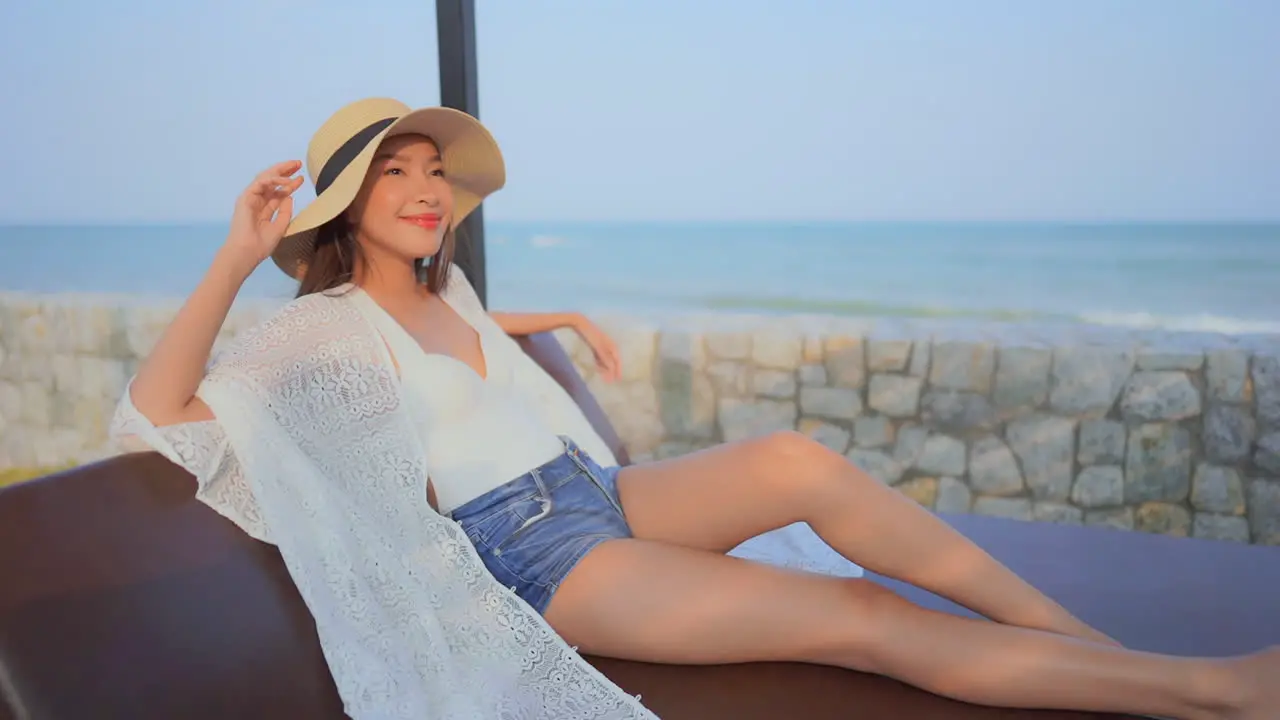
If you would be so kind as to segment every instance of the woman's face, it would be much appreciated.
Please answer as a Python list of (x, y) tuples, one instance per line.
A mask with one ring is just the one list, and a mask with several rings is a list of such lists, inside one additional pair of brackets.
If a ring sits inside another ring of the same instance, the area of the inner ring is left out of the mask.
[(420, 135), (402, 135), (386, 139), (378, 149), (359, 193), (348, 210), (348, 218), (367, 258), (390, 257), (410, 263), (415, 259), (433, 256), (442, 245), (452, 217), (453, 194), (444, 174), (439, 152), (432, 140)]

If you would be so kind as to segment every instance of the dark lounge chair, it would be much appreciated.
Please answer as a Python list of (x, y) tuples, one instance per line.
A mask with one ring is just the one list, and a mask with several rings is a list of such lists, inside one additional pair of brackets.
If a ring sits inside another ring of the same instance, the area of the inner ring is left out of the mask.
[[(253, 540), (193, 498), (194, 479), (155, 453), (142, 453), (116, 458), (0, 490), (0, 720), (148, 720), (342, 718), (342, 706), (322, 657), (313, 622), (275, 549)], [(1225, 543), (963, 516), (946, 519), (1083, 618), (1133, 647), (1184, 654), (1222, 654), (1249, 651), (1280, 641), (1280, 550)], [(1095, 714), (996, 710), (945, 700), (886, 679), (833, 668), (787, 663), (705, 667), (659, 666), (592, 658), (597, 667), (667, 720), (881, 718), (1087, 718)], [(567, 387), (606, 439), (618, 448), (617, 436), (551, 336), (521, 340), (527, 351)], [(960, 610), (927, 594), (889, 583), (922, 603), (956, 612)]]

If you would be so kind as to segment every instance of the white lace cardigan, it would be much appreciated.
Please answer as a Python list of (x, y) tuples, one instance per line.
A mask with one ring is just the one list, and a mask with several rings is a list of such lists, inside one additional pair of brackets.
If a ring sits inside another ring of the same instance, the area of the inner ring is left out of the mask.
[[(381, 338), (346, 296), (330, 291), (293, 300), (267, 320), (244, 332), (213, 361), (197, 393), (217, 417), (214, 421), (155, 427), (133, 407), (126, 389), (112, 426), (116, 438), (135, 438), (196, 475), (198, 498), (251, 535), (278, 548), (301, 595), (315, 619), (324, 655), (348, 714), (357, 720), (493, 719), (600, 720), (654, 717), (647, 709), (584, 661), (526, 603), (494, 580), (457, 524), (433, 511), (425, 495), (425, 456), (406, 411), (396, 372)], [(594, 454), (613, 460), (581, 414), (564, 406), (568, 396), (543, 372), (550, 411), (565, 414), (552, 425), (565, 428)], [(449, 281), (466, 283), (459, 270)]]

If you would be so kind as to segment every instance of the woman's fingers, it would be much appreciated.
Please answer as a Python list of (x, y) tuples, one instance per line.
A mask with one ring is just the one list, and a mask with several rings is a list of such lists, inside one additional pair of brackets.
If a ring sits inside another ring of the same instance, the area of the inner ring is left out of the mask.
[(269, 178), (282, 176), (286, 177), (294, 175), (301, 167), (301, 162), (296, 160), (289, 160), (274, 165), (260, 172), (255, 178), (255, 180), (263, 180)]
[(612, 358), (614, 379), (620, 379), (622, 368), (620, 353), (616, 344), (610, 342), (610, 353)]
[(280, 192), (294, 192), (301, 184), (304, 177), (295, 174), (301, 167), (301, 163), (297, 161), (287, 161), (273, 165), (259, 173), (242, 196), (254, 196), (267, 197)]
[(603, 346), (597, 354), (598, 363), (607, 380), (612, 381), (617, 380), (620, 376), (620, 360), (618, 351), (616, 345), (610, 340), (606, 338), (602, 344)]
[(278, 206), (274, 208), (275, 216), (270, 220), (272, 227), (282, 232), (285, 227), (291, 221), (293, 213), (293, 201), (292, 197), (285, 197), (276, 204)]
[(277, 196), (281, 197), (291, 194), (301, 186), (303, 178), (299, 176), (292, 177), (282, 176), (271, 176), (257, 179), (252, 187), (252, 192), (267, 197)]

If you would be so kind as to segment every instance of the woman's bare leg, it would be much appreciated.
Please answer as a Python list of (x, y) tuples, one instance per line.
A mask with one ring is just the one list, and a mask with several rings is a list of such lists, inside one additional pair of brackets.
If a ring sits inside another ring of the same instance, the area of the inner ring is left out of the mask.
[(1180, 658), (1137, 652), (1045, 632), (960, 617), (921, 608), (870, 581), (843, 579), (790, 571), (716, 553), (651, 541), (609, 540), (592, 551), (570, 572), (547, 608), (546, 619), (566, 641), (593, 655), (652, 662), (694, 664), (787, 660), (832, 664), (893, 677), (937, 694), (972, 703), (1007, 707), (1068, 709), (1136, 713), (1191, 720), (1263, 720), (1280, 714), (1280, 651), (1231, 660)]
[(927, 510), (863, 472), (844, 457), (798, 433), (782, 432), (765, 437), (721, 446), (678, 458), (622, 469), (618, 481), (622, 504), (636, 537), (723, 552), (756, 535), (800, 521), (807, 522), (823, 540), (855, 564), (941, 595), (997, 622), (1061, 633), (1114, 645), (1112, 639), (1084, 624)]

